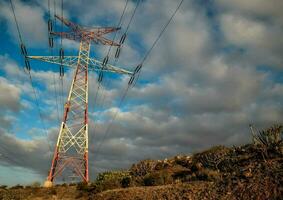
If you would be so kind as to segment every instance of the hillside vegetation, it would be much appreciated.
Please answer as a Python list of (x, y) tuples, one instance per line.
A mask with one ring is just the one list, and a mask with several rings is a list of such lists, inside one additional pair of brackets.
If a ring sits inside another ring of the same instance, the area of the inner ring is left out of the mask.
[(52, 188), (44, 188), (37, 186), (22, 187), (18, 185), (10, 188), (3, 186), (0, 189), (0, 199), (84, 199), (107, 200), (120, 199), (118, 200), (131, 199), (135, 200), (176, 199), (224, 199), (231, 200), (235, 199), (278, 200), (283, 199), (283, 155), (282, 126), (273, 126), (273, 127), (256, 133), (253, 137), (253, 143), (242, 146), (228, 148), (224, 146), (217, 146), (202, 152), (191, 155), (180, 155), (163, 160), (144, 160), (132, 165), (130, 169), (123, 171), (119, 171), (105, 172), (98, 175), (96, 181), (88, 185), (82, 183), (66, 185), (58, 185)]

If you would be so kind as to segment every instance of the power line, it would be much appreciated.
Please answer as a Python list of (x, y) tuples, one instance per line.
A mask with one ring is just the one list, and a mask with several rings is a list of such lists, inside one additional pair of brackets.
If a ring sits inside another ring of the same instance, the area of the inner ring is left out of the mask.
[[(124, 16), (128, 3), (129, 0), (126, 0), (126, 2), (123, 10), (118, 23), (117, 26), (118, 27), (120, 27), (122, 23), (122, 20)], [(111, 44), (108, 50), (107, 55), (108, 57), (110, 52), (110, 51), (113, 46), (113, 44)], [(117, 32), (115, 32), (112, 40), (115, 41), (117, 34)]]
[[(118, 23), (116, 27), (120, 27), (122, 23), (122, 20), (124, 16), (129, 0), (126, 0), (123, 10)], [(100, 80), (99, 83), (98, 88), (97, 88), (95, 97), (94, 106), (95, 106), (97, 98), (101, 84)], [(112, 43), (108, 49), (108, 50), (107, 54), (105, 58), (108, 58), (110, 52), (113, 45)], [(117, 34), (117, 32), (115, 32), (113, 37), (112, 41), (115, 41)], [(102, 70), (101, 68), (100, 73), (103, 73), (103, 69)], [(104, 66), (103, 67), (104, 69)]]
[[(56, 105), (57, 117), (58, 123), (60, 123), (59, 110), (58, 100), (58, 96), (56, 86), (56, 81), (55, 74), (53, 74), (53, 78), (54, 90), (54, 94)], [(53, 23), (52, 25), (51, 15), (50, 0), (48, 0), (48, 35), (50, 39), (50, 32), (52, 28), (53, 30)], [(52, 49), (50, 45), (48, 45), (49, 47), (49, 51), (52, 56), (54, 55), (53, 52), (53, 47)]]
[[(64, 112), (64, 95), (63, 91), (64, 85), (64, 79), (63, 81), (64, 75), (64, 67), (62, 63), (62, 59), (64, 58), (63, 39), (63, 37), (61, 34), (60, 41), (60, 60), (61, 58), (60, 73), (61, 89), (61, 98), (62, 112)], [(61, 16), (63, 19), (64, 15), (63, 10), (64, 4), (63, 0), (61, 0)], [(61, 21), (61, 32), (63, 32), (63, 21)]]
[(12, 0), (10, 0), (10, 2), (13, 14), (15, 23), (16, 25), (17, 30), (19, 39), (20, 39), (20, 41), (23, 45), (23, 42), (19, 27), (16, 17), (14, 7)]
[[(126, 36), (131, 25), (137, 10), (140, 4), (141, 0), (138, 0), (138, 1), (135, 7), (130, 19), (128, 23), (125, 31), (121, 39), (124, 37), (124, 39), (125, 41)], [(102, 105), (102, 107), (104, 107), (105, 101), (104, 101), (106, 96), (104, 91), (101, 99)], [(119, 50), (119, 56), (120, 54), (120, 52), (124, 42), (123, 40), (123, 43), (119, 45), (121, 46), (117, 48), (116, 55)], [(117, 64), (119, 58), (120, 57), (115, 55), (114, 66)], [(105, 88), (108, 87), (109, 83), (109, 81), (105, 84)], [(124, 9), (123, 13), (124, 15), (124, 11), (125, 11)], [(128, 4), (128, 1), (127, 2)]]
[[(116, 26), (116, 27), (120, 27), (121, 26), (123, 21), (122, 21), (125, 14), (125, 12), (127, 8), (129, 0), (126, 0), (122, 13)], [(98, 100), (99, 92), (102, 82), (103, 81), (99, 82), (96, 92), (94, 102), (94, 107)], [(113, 47), (113, 44), (112, 43), (108, 49), (108, 50), (107, 54), (105, 58), (107, 58), (108, 57), (112, 47)], [(103, 87), (102, 90), (102, 100), (104, 100), (105, 96), (103, 96), (104, 93), (105, 95), (105, 90)], [(112, 41), (115, 41), (117, 34), (117, 32), (115, 32), (113, 37)], [(109, 81), (107, 81), (105, 85), (105, 87), (107, 86)], [(103, 69), (102, 70), (101, 68), (100, 73), (103, 73)], [(95, 127), (95, 122), (94, 125)]]
[[(167, 28), (168, 26), (171, 22), (174, 17), (181, 6), (184, 0), (181, 0), (177, 7), (173, 13), (168, 21), (163, 28), (154, 42), (151, 47), (147, 52), (142, 60), (141, 65), (143, 65), (143, 64), (146, 60), (159, 40)], [(140, 76), (141, 70), (141, 68), (136, 76), (138, 77), (135, 78), (133, 86), (135, 86)]]
[[(97, 151), (99, 152), (101, 146), (108, 135), (114, 121), (115, 120), (118, 113), (118, 111), (116, 111), (113, 117), (110, 121), (107, 127), (102, 140), (99, 144), (98, 147)], [(126, 35), (131, 25), (137, 10), (140, 4), (141, 0), (138, 0), (137, 4), (136, 5), (129, 21), (126, 27), (126, 29), (124, 33), (124, 35)], [(118, 105), (118, 107), (120, 107), (125, 99), (129, 89), (130, 85), (128, 85), (123, 94)], [(115, 59), (114, 64), (115, 66), (118, 61), (119, 56), (117, 58), (115, 54)], [(102, 98), (102, 104), (106, 103), (105, 102), (104, 100), (105, 98), (105, 93), (104, 91), (104, 96)], [(95, 127), (95, 124), (94, 125)]]
[[(118, 112), (118, 111), (117, 109), (107, 127), (102, 139), (98, 146), (96, 154), (98, 155), (101, 147), (107, 137), (112, 126), (115, 119), (116, 119)], [(123, 94), (118, 105), (118, 108), (121, 107), (122, 104), (125, 99), (127, 94), (130, 87), (129, 85), (128, 85)]]
[(57, 117), (59, 119), (57, 119), (60, 124), (59, 108), (58, 101), (58, 97), (56, 85), (56, 81), (55, 74), (53, 74), (53, 81), (54, 87), (55, 99), (56, 103)]
[(127, 33), (129, 29), (133, 19), (136, 13), (137, 9), (139, 6), (141, 0), (138, 0), (137, 4), (136, 5), (133, 13), (127, 26), (126, 29), (125, 33)]
[[(138, 77), (139, 77), (143, 64), (148, 57), (159, 40), (174, 17), (181, 6), (184, 0), (181, 0), (177, 7), (159, 34), (149, 50), (147, 52), (142, 60), (141, 64), (141, 67), (139, 71), (136, 79), (135, 82), (136, 83)], [(111, 120), (109, 125), (106, 130), (103, 138), (101, 142), (98, 146), (97, 153), (98, 155), (99, 150), (107, 136), (112, 125), (116, 118), (118, 111), (118, 109), (113, 116), (112, 120)], [(130, 87), (130, 85), (129, 83), (119, 103), (119, 107), (122, 105), (125, 100), (126, 97)]]
[[(126, 30), (123, 35), (122, 37), (126, 36), (127, 33), (131, 25), (132, 21), (133, 20), (140, 3), (141, 0), (139, 0), (136, 5), (129, 21), (127, 25)], [(109, 84), (109, 80), (107, 80), (105, 84), (105, 87), (102, 88), (101, 103), (101, 104), (102, 109), (105, 105), (105, 101), (106, 93), (105, 91)], [(128, 0), (127, 0), (124, 7), (122, 14), (119, 21), (118, 26), (122, 25), (122, 19), (125, 13), (126, 7), (127, 9)], [(104, 139), (106, 135), (107, 136), (110, 129), (112, 125), (112, 119), (109, 123), (108, 127), (107, 125), (106, 133), (104, 135)], [(100, 87), (100, 82), (98, 88), (98, 89), (95, 96), (95, 104), (98, 97), (98, 95), (97, 94)], [(114, 64), (115, 66), (118, 61), (118, 57), (117, 58), (115, 54), (115, 59)], [(126, 95), (127, 92), (125, 92), (121, 99), (124, 99)], [(123, 44), (120, 44), (121, 46), (119, 46), (117, 50), (119, 50), (119, 52)], [(108, 51), (107, 56), (108, 57), (111, 47), (113, 46), (111, 45)], [(96, 125), (95, 121), (94, 120), (94, 130)], [(114, 40), (116, 36), (116, 32), (115, 35), (113, 39)], [(124, 91), (128, 91), (129, 86), (128, 88)], [(118, 113), (114, 114), (117, 115), (117, 114)], [(102, 142), (104, 140), (103, 138)], [(121, 40), (120, 41), (121, 43)], [(116, 116), (115, 117), (116, 119)]]
[[(61, 66), (59, 66), (60, 75), (58, 81), (59, 81), (58, 85), (58, 89), (57, 93), (59, 98), (58, 99), (59, 103), (58, 104), (62, 105), (57, 107), (62, 111), (60, 111), (62, 116), (63, 115), (64, 109), (64, 100), (63, 91), (64, 81), (62, 77), (61, 78), (62, 72), (62, 68), (63, 70), (62, 63)], [(56, 0), (53, 0), (54, 18), (54, 32), (56, 32), (55, 28), (57, 27), (57, 20), (55, 16), (57, 15), (57, 8), (56, 10), (57, 5)], [(55, 45), (57, 44), (54, 42), (54, 46), (55, 52), (60, 52), (59, 47), (59, 45)], [(61, 14), (63, 18), (63, 0), (61, 0)], [(63, 41), (61, 36), (60, 41), (60, 45), (61, 49), (62, 49)], [(61, 33), (63, 29), (63, 27), (62, 22), (61, 24)], [(59, 108), (60, 107), (62, 108)]]
[[(141, 0), (137, 0), (139, 1), (137, 2), (133, 12), (128, 23), (126, 27), (126, 29), (122, 37), (123, 39), (123, 36), (125, 41), (126, 35), (131, 25), (137, 10), (140, 4)], [(109, 81), (106, 81), (105, 88), (104, 88), (102, 88), (102, 95), (103, 93), (101, 100), (102, 104), (101, 107), (104, 107), (105, 105), (105, 101), (104, 101), (106, 96), (105, 93), (105, 89), (109, 85)], [(122, 17), (124, 16), (125, 12), (128, 2), (128, 0), (127, 0), (121, 16), (119, 21), (118, 26), (122, 25)], [(117, 58), (115, 54), (114, 67), (117, 63), (119, 58), (118, 56)], [(119, 50), (119, 53), (123, 45), (124, 41), (123, 41), (122, 45), (121, 43), (117, 50)], [(108, 57), (110, 50), (110, 47), (107, 56)], [(113, 45), (109, 46), (111, 47)], [(116, 37), (116, 32), (115, 35)], [(114, 38), (115, 40), (115, 37)], [(100, 85), (99, 86), (100, 88)]]
[[(10, 2), (14, 18), (15, 23), (17, 28), (19, 39), (21, 44), (21, 48), (20, 48), (22, 53), (25, 57), (25, 62), (31, 85), (34, 96), (35, 103), (38, 111), (39, 115), (44, 131), (46, 135), (46, 137), (48, 137), (48, 133), (43, 119), (43, 116), (40, 109), (38, 98), (36, 91), (33, 84), (32, 77), (30, 71), (30, 67), (29, 62), (27, 58), (27, 52), (24, 45), (22, 37), (19, 26), (16, 16), (13, 3), (12, 0), (10, 0)], [(49, 147), (50, 151), (51, 150), (50, 148), (50, 144)]]
[(48, 132), (46, 126), (44, 122), (43, 116), (40, 108), (39, 102), (39, 98), (36, 91), (35, 86), (34, 86), (32, 78), (31, 73), (29, 70), (28, 72), (30, 83), (31, 84), (34, 97), (34, 98), (37, 108), (39, 115), (44, 131), (47, 138), (48, 147), (50, 152), (52, 152), (52, 150), (50, 142), (48, 139)]
[(151, 47), (147, 52), (144, 57), (141, 63), (144, 63), (147, 58), (157, 43), (163, 34), (170, 23), (181, 6), (184, 0), (181, 0), (177, 7), (173, 13), (168, 21), (163, 28), (154, 42)]

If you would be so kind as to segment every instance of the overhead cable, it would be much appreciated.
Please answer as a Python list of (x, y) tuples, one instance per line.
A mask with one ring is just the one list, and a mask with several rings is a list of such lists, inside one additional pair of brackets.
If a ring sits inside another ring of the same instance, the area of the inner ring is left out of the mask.
[[(138, 78), (141, 71), (143, 64), (148, 57), (159, 40), (163, 34), (174, 17), (181, 6), (184, 0), (181, 0), (177, 7), (167, 22), (164, 26), (154, 42), (153, 43), (151, 47), (147, 52), (142, 60), (142, 62), (137, 66), (135, 70), (136, 74), (134, 74), (134, 76), (137, 75), (138, 77), (136, 78)], [(118, 109), (113, 116), (104, 134), (104, 136), (98, 147), (97, 151), (99, 152), (100, 147), (106, 138), (112, 125), (116, 118), (118, 111)], [(125, 100), (130, 87), (135, 80), (135, 84), (137, 80), (138, 79), (131, 78), (125, 91), (119, 103), (119, 107), (121, 107), (121, 106)]]
[[(29, 61), (27, 57), (27, 51), (25, 49), (25, 53), (26, 55), (24, 55), (26, 67), (27, 73), (28, 71), (29, 78), (31, 85), (34, 96), (35, 103), (38, 111), (39, 115), (44, 131), (46, 135), (46, 137), (48, 137), (48, 133), (43, 119), (43, 116), (40, 109), (38, 97), (33, 83), (32, 77), (30, 71), (31, 70), (30, 68)], [(21, 48), (20, 49), (22, 53), (22, 46), (24, 46), (23, 40), (22, 37), (19, 26), (16, 16), (13, 3), (12, 0), (10, 0), (11, 8), (13, 13), (14, 19), (16, 25), (19, 38), (21, 44), (20, 45)], [(50, 145), (48, 142), (49, 146), (50, 151), (51, 150)], [(27, 64), (28, 62), (28, 66)]]

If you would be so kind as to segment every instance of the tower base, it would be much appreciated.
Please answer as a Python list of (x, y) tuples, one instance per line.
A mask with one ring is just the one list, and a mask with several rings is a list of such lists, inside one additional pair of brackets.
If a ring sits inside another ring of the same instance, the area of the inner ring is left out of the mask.
[(53, 182), (52, 182), (48, 180), (46, 180), (43, 185), (43, 187), (48, 188), (52, 187), (53, 186)]

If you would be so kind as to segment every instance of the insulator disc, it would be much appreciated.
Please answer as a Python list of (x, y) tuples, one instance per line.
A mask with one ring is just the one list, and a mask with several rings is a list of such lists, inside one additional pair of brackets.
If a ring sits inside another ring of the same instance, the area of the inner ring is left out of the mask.
[(49, 47), (53, 48), (53, 37), (49, 37)]
[(121, 52), (121, 48), (119, 47), (118, 47), (115, 54), (115, 58), (119, 58), (120, 52)]
[(60, 75), (60, 77), (63, 77), (64, 75), (64, 66), (62, 65), (60, 65), (60, 71), (59, 69)]
[(135, 74), (139, 72), (141, 70), (142, 66), (142, 64), (140, 64), (135, 68), (134, 72)]
[(129, 79), (128, 85), (131, 85), (132, 84), (134, 80), (134, 76), (131, 76), (130, 81)]
[(51, 19), (49, 19), (48, 22), (48, 29), (49, 33), (53, 31), (53, 24)]
[(123, 44), (127, 35), (125, 34), (123, 34), (120, 40), (120, 44)]
[(65, 76), (64, 75), (64, 67), (65, 66), (61, 65), (61, 77)]
[(30, 68), (30, 63), (28, 59), (25, 59), (25, 66), (26, 70), (30, 71), (31, 67)]
[(102, 66), (103, 64), (104, 66), (107, 65), (109, 57), (107, 55), (103, 60)]
[(99, 75), (98, 82), (101, 82), (103, 79), (103, 72), (101, 71)]
[(60, 59), (64, 59), (64, 49), (62, 48), (61, 47), (59, 53)]
[(26, 48), (24, 44), (21, 44), (21, 51), (22, 55), (27, 56), (27, 52)]

